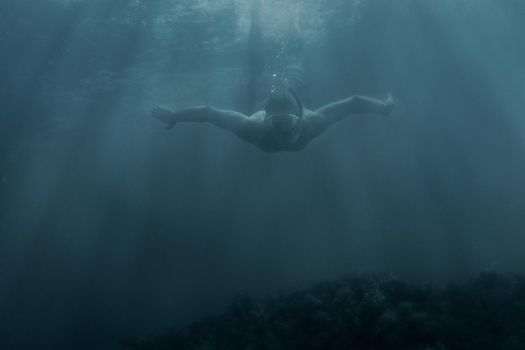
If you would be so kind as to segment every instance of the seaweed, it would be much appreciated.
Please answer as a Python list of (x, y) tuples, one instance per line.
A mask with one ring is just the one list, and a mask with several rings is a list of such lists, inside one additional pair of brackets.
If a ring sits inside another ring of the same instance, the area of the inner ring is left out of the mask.
[(473, 280), (461, 285), (453, 285), (442, 288), (412, 285), (391, 276), (354, 276), (335, 281), (317, 284), (305, 290), (258, 299), (245, 295), (239, 298), (222, 314), (149, 339), (127, 341), (121, 348), (128, 350), (186, 349), (191, 350), (273, 350), (296, 349), (306, 350), (381, 349), (423, 349), (427, 350), (466, 349), (525, 349), (525, 278), (514, 275), (509, 276), (485, 272)]

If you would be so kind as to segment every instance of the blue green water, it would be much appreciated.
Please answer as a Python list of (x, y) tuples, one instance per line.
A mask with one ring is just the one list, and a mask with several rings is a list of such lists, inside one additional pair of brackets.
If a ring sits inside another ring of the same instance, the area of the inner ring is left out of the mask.
[[(525, 118), (525, 1), (515, 0), (263, 0), (260, 8), (262, 40), (251, 48), (265, 59), (256, 70), (250, 58), (251, 3), (247, 0), (2, 0), (0, 7), (0, 349), (103, 349), (128, 336), (141, 336), (217, 313), (242, 293), (261, 295), (356, 273), (391, 273), (406, 281), (440, 284), (468, 279), (484, 271), (524, 273), (525, 186)], [(155, 105), (178, 109), (199, 104), (248, 112), (247, 92), (262, 100), (272, 75), (299, 59), (306, 79), (301, 96), (305, 107), (312, 109), (358, 93), (383, 100), (389, 92), (396, 98), (396, 107), (388, 118), (372, 115), (350, 116), (329, 129), (300, 152), (267, 154), (229, 133), (207, 124), (184, 124), (167, 131), (148, 114)], [(291, 51), (290, 32), (299, 35), (301, 50)], [(258, 73), (254, 91), (247, 91), (254, 72)]]

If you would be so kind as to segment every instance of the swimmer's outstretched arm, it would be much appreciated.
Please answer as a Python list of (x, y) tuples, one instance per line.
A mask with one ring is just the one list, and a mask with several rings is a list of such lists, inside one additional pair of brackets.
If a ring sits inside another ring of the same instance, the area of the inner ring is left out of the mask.
[(337, 122), (353, 114), (373, 114), (388, 115), (392, 110), (394, 106), (394, 101), (391, 95), (384, 101), (369, 97), (355, 95), (343, 100), (331, 103), (320, 108), (312, 114), (310, 122), (314, 127), (318, 133), (320, 133)]
[(252, 137), (254, 129), (254, 122), (247, 116), (236, 111), (222, 110), (207, 106), (193, 107), (175, 111), (159, 107), (156, 107), (151, 111), (152, 117), (166, 124), (166, 129), (170, 129), (179, 123), (211, 123), (218, 127), (232, 132), (244, 139)]

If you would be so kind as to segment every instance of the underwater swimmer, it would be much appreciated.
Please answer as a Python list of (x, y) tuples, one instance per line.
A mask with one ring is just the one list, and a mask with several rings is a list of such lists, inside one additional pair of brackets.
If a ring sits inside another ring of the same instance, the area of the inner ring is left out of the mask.
[(198, 123), (210, 123), (218, 127), (232, 132), (240, 138), (266, 152), (295, 151), (303, 149), (315, 138), (320, 135), (331, 126), (353, 114), (368, 114), (389, 115), (394, 107), (394, 99), (390, 94), (386, 100), (382, 101), (369, 97), (355, 95), (342, 100), (328, 104), (314, 111), (304, 108), (300, 100), (292, 89), (287, 89), (283, 93), (271, 95), (266, 102), (265, 109), (256, 112), (249, 116), (235, 111), (222, 110), (207, 106), (192, 107), (175, 111), (159, 107), (154, 108), (151, 112), (152, 117), (166, 124), (167, 129), (173, 128), (176, 124), (189, 122)]
[[(332, 125), (352, 114), (373, 114), (388, 115), (394, 107), (394, 100), (391, 95), (384, 101), (362, 96), (352, 96), (340, 101), (331, 103), (314, 111), (304, 108), (294, 89), (299, 89), (305, 84), (303, 74), (299, 64), (289, 65), (283, 76), (273, 74), (277, 79), (271, 91), (270, 97), (266, 101), (264, 110), (254, 110), (261, 109), (257, 103), (257, 83), (266, 65), (264, 61), (265, 53), (261, 24), (261, 0), (252, 0), (251, 20), (248, 47), (251, 78), (247, 89), (248, 95), (249, 113), (246, 114), (234, 111), (222, 110), (207, 106), (192, 107), (176, 111), (157, 107), (152, 110), (152, 116), (166, 124), (168, 130), (172, 128), (177, 124), (186, 122), (203, 123), (211, 123), (218, 127), (232, 132), (245, 141), (254, 145), (265, 152), (296, 151), (303, 149), (315, 138), (320, 135)], [(285, 50), (292, 59), (299, 60), (301, 55), (302, 43), (297, 27), (291, 22), (287, 35), (287, 44)]]

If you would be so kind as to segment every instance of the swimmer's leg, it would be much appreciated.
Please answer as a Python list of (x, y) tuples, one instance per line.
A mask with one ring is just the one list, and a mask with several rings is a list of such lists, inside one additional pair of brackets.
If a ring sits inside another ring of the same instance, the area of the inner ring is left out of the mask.
[(250, 74), (246, 93), (247, 105), (246, 109), (251, 115), (256, 109), (258, 94), (258, 82), (261, 75), (264, 70), (265, 62), (264, 47), (264, 43), (261, 25), (260, 11), (261, 11), (261, 0), (253, 0), (251, 7), (251, 21), (248, 42), (248, 58), (249, 74)]

